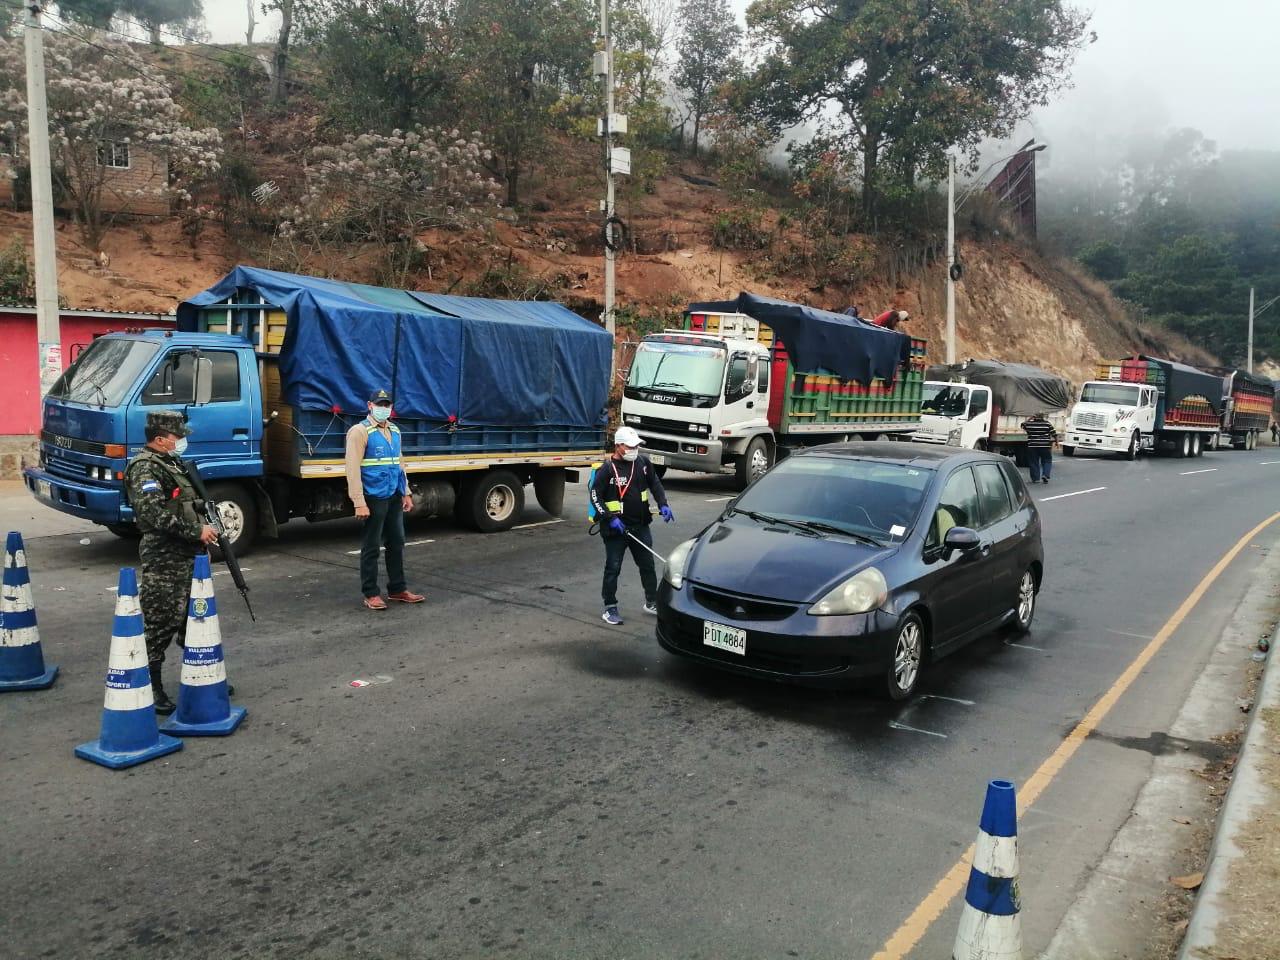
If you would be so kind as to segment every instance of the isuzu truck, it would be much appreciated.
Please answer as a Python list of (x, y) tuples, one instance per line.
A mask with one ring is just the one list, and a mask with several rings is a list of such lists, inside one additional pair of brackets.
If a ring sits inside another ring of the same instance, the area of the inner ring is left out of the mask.
[(289, 519), (323, 520), (353, 515), (344, 477), (345, 434), (367, 414), (367, 399), (378, 388), (390, 391), (416, 515), (453, 514), (463, 523), (486, 533), (511, 528), (523, 512), (526, 484), (549, 514), (561, 513), (566, 479), (598, 459), (605, 448), (612, 339), (602, 328), (555, 303), (501, 301), (394, 290), (241, 267), (178, 308), (178, 331), (143, 330), (102, 336), (85, 349), (44, 399), (39, 464), (24, 470), (26, 486), (40, 503), (100, 524), (122, 537), (137, 535), (122, 483), (126, 463), (143, 445), (148, 410), (182, 410), (193, 429), (184, 459), (199, 471), (238, 553), (259, 535), (274, 536)]

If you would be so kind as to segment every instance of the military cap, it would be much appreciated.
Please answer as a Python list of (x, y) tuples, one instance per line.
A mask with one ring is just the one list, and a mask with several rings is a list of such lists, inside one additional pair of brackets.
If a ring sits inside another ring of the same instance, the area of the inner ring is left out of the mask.
[(146, 423), (146, 430), (157, 435), (161, 433), (170, 434), (180, 437), (189, 436), (192, 431), (181, 412), (170, 410), (157, 410), (147, 412)]
[(384, 402), (390, 404), (392, 401), (391, 395), (384, 389), (378, 389), (369, 397), (369, 402), (376, 404)]

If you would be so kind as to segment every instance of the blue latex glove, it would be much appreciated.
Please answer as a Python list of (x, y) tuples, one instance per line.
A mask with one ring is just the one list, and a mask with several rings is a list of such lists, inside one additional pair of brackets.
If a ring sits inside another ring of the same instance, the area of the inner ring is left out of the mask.
[(660, 508), (659, 512), (664, 521), (669, 523), (675, 519), (671, 509), (668, 505), (664, 505)]
[(626, 530), (625, 525), (620, 518), (614, 517), (608, 523), (609, 528), (619, 534), (625, 534)]

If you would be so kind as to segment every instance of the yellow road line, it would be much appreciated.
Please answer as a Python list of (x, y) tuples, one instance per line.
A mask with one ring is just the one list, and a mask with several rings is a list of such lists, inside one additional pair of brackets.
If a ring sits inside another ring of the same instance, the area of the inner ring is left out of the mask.
[[(1237, 542), (1204, 577), (1164, 625), (1057, 748), (1024, 783), (1018, 793), (1020, 813), (1032, 805), (1101, 722), (1190, 613), (1221, 574), (1238, 555), (1261, 531), (1280, 518), (1280, 513), (1276, 513), (1256, 526)], [(974, 850), (972, 843), (962, 855), (874, 956), (872, 960), (902, 960), (920, 941), (931, 926), (966, 885)]]

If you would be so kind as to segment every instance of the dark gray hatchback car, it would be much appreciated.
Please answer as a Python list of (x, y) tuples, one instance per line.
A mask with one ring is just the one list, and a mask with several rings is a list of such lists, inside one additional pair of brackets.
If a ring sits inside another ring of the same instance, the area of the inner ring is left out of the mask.
[(1043, 576), (1040, 516), (1021, 476), (1008, 458), (986, 453), (891, 442), (837, 444), (812, 448), (786, 458), (729, 504), (718, 520), (671, 552), (660, 593), (657, 638), (667, 651), (717, 668), (770, 679), (825, 684), (872, 678), (895, 700), (911, 696), (925, 667), (968, 642), (1005, 625), (1024, 632), (1030, 629)]

